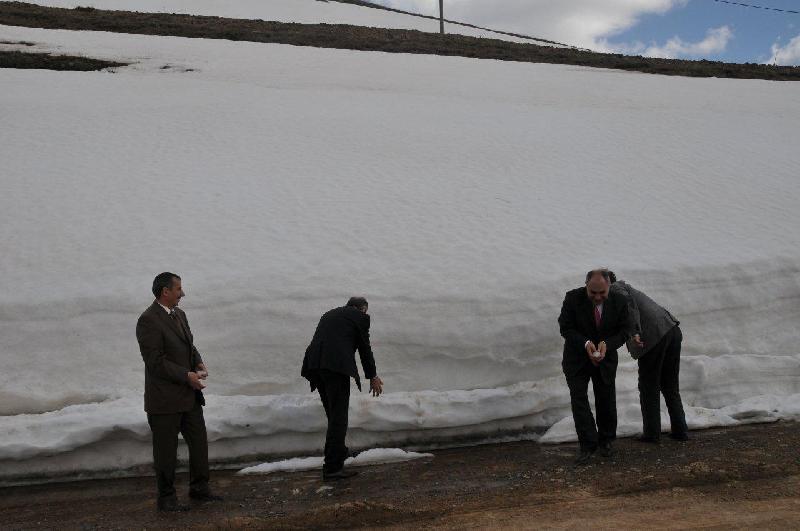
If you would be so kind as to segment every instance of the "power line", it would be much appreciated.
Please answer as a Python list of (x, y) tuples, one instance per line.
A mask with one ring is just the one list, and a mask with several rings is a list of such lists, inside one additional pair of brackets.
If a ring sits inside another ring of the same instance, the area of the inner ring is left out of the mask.
[(745, 7), (778, 12), (790, 14), (800, 14), (800, 11), (789, 10), (785, 9), (769, 7), (749, 4), (737, 2), (726, 0), (714, 0), (715, 2)]
[[(591, 50), (555, 41), (522, 34), (493, 29), (479, 26), (464, 22), (457, 21), (444, 18), (442, 21), (452, 25), (456, 25), (489, 32), (548, 44), (581, 51), (591, 51)], [(421, 18), (430, 19), (440, 21), (440, 16), (433, 16), (386, 6), (367, 0), (333, 0), (341, 3), (345, 3), (370, 8), (394, 12)]]
[(490, 32), (514, 37), (524, 39), (536, 41), (581, 51), (590, 51), (590, 50), (572, 45), (522, 34), (487, 28), (463, 22), (444, 19), (444, 21), (454, 25), (457, 25)]

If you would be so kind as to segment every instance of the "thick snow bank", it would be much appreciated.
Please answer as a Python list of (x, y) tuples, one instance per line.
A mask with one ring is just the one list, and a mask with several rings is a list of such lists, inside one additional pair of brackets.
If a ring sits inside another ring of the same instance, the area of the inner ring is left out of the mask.
[[(0, 40), (37, 42), (35, 49), (130, 60), (134, 66), (98, 73), (0, 70), (0, 185), (0, 270), (6, 286), (0, 305), (0, 474), (8, 476), (116, 469), (150, 463), (149, 435), (142, 407), (143, 368), (134, 336), (135, 319), (148, 304), (151, 278), (163, 269), (181, 273), (188, 297), (182, 302), (210, 371), (207, 415), (213, 459), (319, 454), (324, 438), (324, 412), (299, 375), (301, 357), (320, 314), (359, 293), (370, 299), (376, 360), (388, 394), (377, 399), (361, 395), (352, 400), (350, 445), (355, 448), (436, 444), (518, 433), (557, 439), (569, 415), (556, 319), (564, 291), (579, 285), (585, 269), (605, 264), (673, 310), (684, 329), (683, 393), (694, 427), (757, 417), (793, 417), (800, 378), (797, 343), (800, 314), (800, 180), (800, 159), (796, 155), (800, 84), (652, 76), (574, 67), (326, 50), (259, 44), (0, 27)], [(634, 363), (622, 363), (617, 388), (624, 434), (638, 424)], [(741, 406), (750, 416), (724, 409)]]

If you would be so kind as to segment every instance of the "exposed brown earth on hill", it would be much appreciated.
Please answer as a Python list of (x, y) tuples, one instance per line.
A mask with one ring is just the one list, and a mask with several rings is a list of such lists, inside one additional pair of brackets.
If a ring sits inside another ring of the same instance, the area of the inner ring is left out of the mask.
[(127, 64), (78, 56), (54, 55), (43, 53), (31, 53), (19, 51), (0, 51), (0, 68), (33, 69), (43, 69), (65, 71), (93, 71), (122, 66)]
[(661, 59), (598, 53), (578, 49), (543, 46), (450, 34), (446, 35), (409, 30), (370, 28), (346, 25), (304, 24), (160, 13), (143, 13), (85, 8), (66, 9), (41, 6), (19, 2), (0, 2), (0, 24), (6, 25), (55, 29), (102, 31), (126, 33), (286, 44), (315, 47), (420, 54), (429, 54), (536, 63), (552, 63), (618, 69), (656, 74), (705, 77), (744, 78), (778, 80), (800, 80), (800, 67)]

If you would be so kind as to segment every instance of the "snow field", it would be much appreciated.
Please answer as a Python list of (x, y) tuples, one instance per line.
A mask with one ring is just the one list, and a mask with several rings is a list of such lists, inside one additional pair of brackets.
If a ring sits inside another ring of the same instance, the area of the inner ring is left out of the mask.
[[(580, 285), (585, 269), (604, 264), (666, 306), (683, 322), (682, 391), (691, 428), (797, 416), (800, 366), (796, 345), (800, 286), (797, 132), (800, 103), (795, 84), (653, 76), (561, 66), (355, 52), (233, 42), (0, 27), (0, 40), (36, 41), (36, 49), (134, 61), (131, 67), (95, 73), (0, 70), (0, 244), (0, 269), (7, 287), (0, 302), (0, 461), (3, 478), (117, 471), (150, 463), (149, 432), (142, 409), (143, 369), (134, 335), (135, 318), (148, 306), (151, 278), (163, 269), (180, 273), (188, 296), (182, 303), (210, 371), (207, 417), (213, 459), (319, 454), (324, 436), (323, 410), (298, 374), (302, 355), (320, 314), (357, 293), (369, 298), (375, 356), (388, 393), (378, 399), (353, 396), (349, 445), (355, 448), (435, 445), (515, 434), (555, 442), (573, 437), (556, 320), (564, 291)], [(632, 434), (639, 423), (634, 364), (623, 350), (617, 384), (621, 434)]]

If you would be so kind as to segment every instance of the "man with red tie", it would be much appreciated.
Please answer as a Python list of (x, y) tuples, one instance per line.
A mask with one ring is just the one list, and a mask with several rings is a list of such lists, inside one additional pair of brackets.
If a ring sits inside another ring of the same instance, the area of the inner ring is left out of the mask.
[[(611, 457), (613, 453), (612, 441), (616, 438), (617, 414), (616, 409), (615, 380), (618, 361), (617, 351), (626, 341), (627, 305), (623, 297), (615, 293), (609, 293), (610, 282), (607, 270), (599, 269), (587, 272), (585, 286), (568, 291), (565, 296), (558, 321), (561, 335), (565, 338), (562, 366), (570, 392), (571, 408), (580, 445), (580, 452), (575, 462), (580, 465), (588, 463), (598, 448), (602, 457)], [(588, 395), (589, 380), (593, 387), (597, 418), (596, 424), (589, 404)]]

